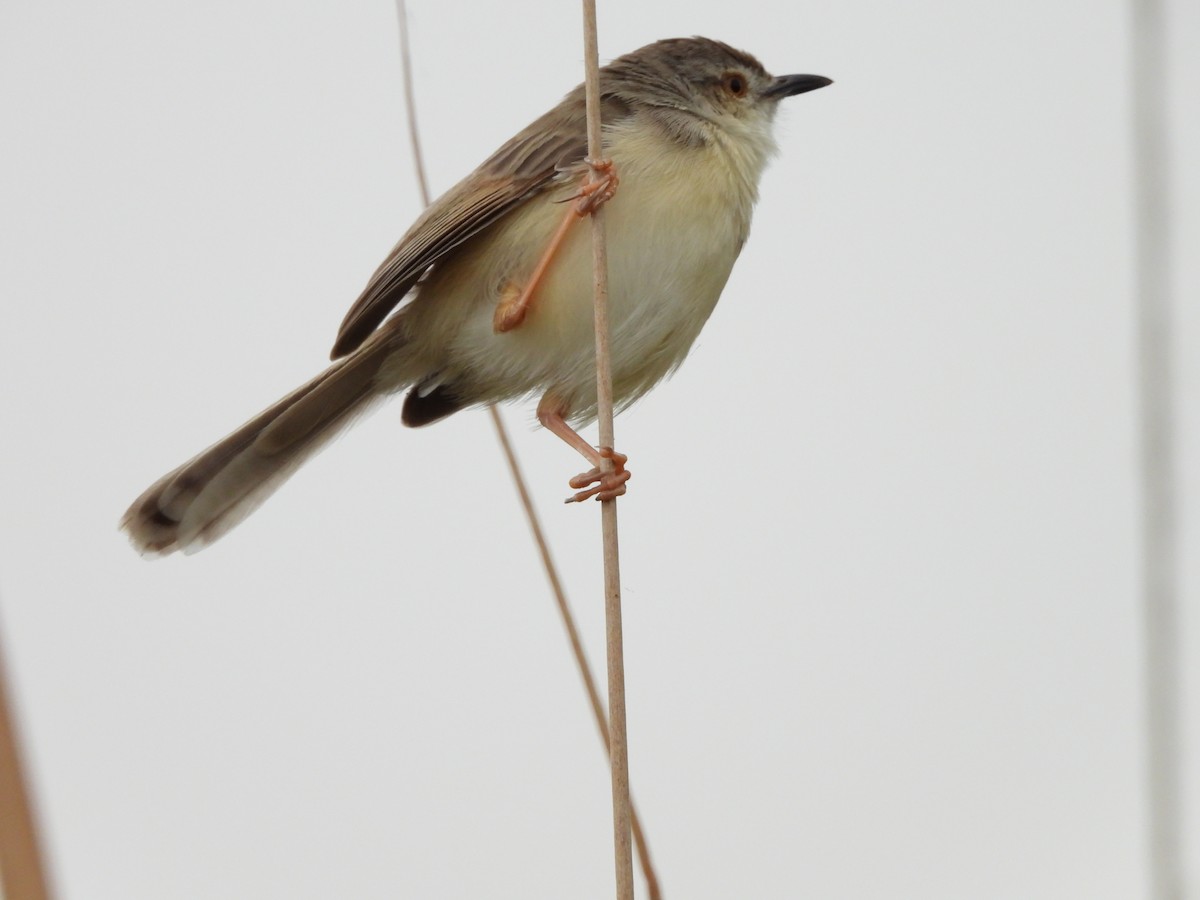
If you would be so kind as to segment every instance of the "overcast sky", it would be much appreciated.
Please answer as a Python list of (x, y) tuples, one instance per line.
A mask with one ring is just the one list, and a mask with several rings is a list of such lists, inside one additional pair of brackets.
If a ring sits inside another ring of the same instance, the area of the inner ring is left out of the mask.
[[(1011, 0), (810, 3), (600, 2), (600, 53), (605, 60), (660, 38), (703, 33), (754, 52), (771, 71), (826, 74), (835, 86), (786, 101), (751, 238), (715, 313), (680, 373), (616, 422), (634, 477), (621, 509), (632, 781), (668, 898), (1128, 899), (1146, 896), (1128, 20), (1126, 3)], [(123, 509), (152, 481), (321, 369), (343, 313), (420, 206), (407, 142), (393, 3), (17, 2), (0, 6), (0, 380), (0, 617), (57, 882), (66, 899), (561, 897), (611, 896), (609, 785), (600, 746), (486, 414), (471, 411), (419, 432), (401, 428), (396, 404), (349, 432), (226, 539), (195, 557), (142, 561), (115, 528)], [(411, 3), (415, 75), (432, 187), (444, 190), (582, 79), (580, 16), (574, 3)], [(1200, 6), (1173, 0), (1171, 8), (1178, 329), (1184, 651), (1200, 654), (1198, 311), (1200, 224)], [(603, 662), (598, 507), (561, 505), (579, 458), (517, 407), (505, 411), (594, 661)], [(1200, 810), (1198, 668), (1186, 667), (1187, 807)], [(1193, 890), (1200, 886), (1200, 831), (1193, 813), (1185, 837)]]

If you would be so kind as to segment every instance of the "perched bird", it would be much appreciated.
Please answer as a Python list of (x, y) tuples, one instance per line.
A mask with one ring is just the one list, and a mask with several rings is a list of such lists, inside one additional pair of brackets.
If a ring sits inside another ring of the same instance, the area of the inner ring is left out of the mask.
[[(595, 469), (571, 480), (576, 500), (619, 496), (628, 478), (623, 455), (590, 446), (572, 427), (592, 422), (597, 412), (589, 229), (571, 225), (605, 202), (609, 257), (609, 310), (614, 400), (619, 410), (632, 403), (679, 366), (711, 313), (747, 238), (760, 175), (774, 151), (772, 124), (779, 101), (832, 83), (816, 75), (770, 76), (753, 56), (716, 41), (697, 37), (659, 41), (616, 59), (600, 71), (604, 159), (588, 160), (583, 85), (509, 141), (425, 210), (380, 266), (343, 320), (326, 370), (151, 486), (130, 506), (121, 523), (139, 552), (150, 555), (199, 550), (241, 521), (309, 457), (374, 402), (407, 389), (401, 420), (410, 427), (430, 424), (463, 408), (539, 395), (538, 420), (591, 461)], [(601, 456), (614, 460), (614, 471), (601, 473)]]

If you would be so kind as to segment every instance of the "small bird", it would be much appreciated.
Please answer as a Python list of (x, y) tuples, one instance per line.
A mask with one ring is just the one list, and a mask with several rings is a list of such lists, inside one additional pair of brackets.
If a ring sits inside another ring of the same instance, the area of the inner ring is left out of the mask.
[(625, 492), (625, 457), (610, 448), (594, 448), (573, 429), (594, 421), (597, 408), (592, 300), (592, 259), (588, 229), (571, 227), (604, 202), (609, 252), (609, 308), (613, 394), (619, 412), (680, 366), (713, 309), (747, 238), (761, 174), (776, 149), (771, 128), (779, 100), (833, 83), (817, 75), (770, 76), (754, 57), (715, 40), (697, 37), (659, 41), (616, 59), (600, 70), (604, 159), (587, 158), (584, 88), (579, 86), (428, 207), (384, 260), (342, 322), (326, 370), (152, 485), (131, 506), (120, 523), (137, 550), (148, 556), (200, 550), (240, 522), (316, 451), (375, 402), (406, 390), (401, 419), (406, 426), (424, 426), (465, 408), (540, 395), (537, 420), (587, 458), (595, 468), (570, 480), (575, 500), (612, 498)]

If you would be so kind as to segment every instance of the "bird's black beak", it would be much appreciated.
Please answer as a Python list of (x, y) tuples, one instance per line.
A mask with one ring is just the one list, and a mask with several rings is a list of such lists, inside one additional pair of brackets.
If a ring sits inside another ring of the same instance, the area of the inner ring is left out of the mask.
[(775, 99), (779, 99), (815, 90), (833, 84), (832, 80), (823, 76), (803, 74), (778, 76), (769, 87), (763, 92), (764, 96)]

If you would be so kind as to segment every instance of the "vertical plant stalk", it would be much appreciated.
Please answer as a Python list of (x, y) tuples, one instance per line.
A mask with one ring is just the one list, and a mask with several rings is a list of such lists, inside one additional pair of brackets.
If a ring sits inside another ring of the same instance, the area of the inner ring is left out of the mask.
[(48, 900), (50, 894), (34, 816), (22, 766), (13, 711), (9, 703), (8, 686), (2, 660), (0, 658), (0, 895), (8, 900)]
[(397, 0), (397, 5), (403, 86), (410, 143), (419, 192), (423, 206), (427, 207), (431, 201), (416, 114), (414, 84), (412, 73), (406, 6), (405, 0)]
[[(489, 405), (488, 411), (506, 460), (568, 637), (606, 753), (611, 758), (610, 735), (603, 704), (560, 578), (506, 428), (497, 408)], [(411, 146), (422, 202), (427, 206), (430, 200), (416, 115), (405, 0), (397, 0), (404, 88)], [(647, 839), (631, 799), (629, 805), (630, 825), (650, 900), (661, 900), (661, 889), (650, 857)]]
[(1154, 900), (1182, 900), (1183, 890), (1180, 730), (1180, 665), (1178, 644), (1177, 517), (1175, 507), (1175, 460), (1174, 385), (1171, 344), (1169, 135), (1166, 56), (1166, 12), (1162, 0), (1134, 0), (1131, 12), (1131, 46), (1136, 205), (1137, 354), (1139, 370), (1142, 518), (1142, 597), (1144, 622), (1146, 765), (1149, 835), (1150, 897)]
[[(495, 406), (488, 406), (492, 418), (532, 533), (537, 546), (576, 661), (583, 681), (593, 715), (607, 756), (610, 750), (610, 736), (602, 700), (592, 674), (574, 618), (568, 603), (546, 540), (505, 427)], [(634, 802), (630, 797), (630, 821), (634, 843), (650, 900), (661, 900), (661, 889), (651, 860), (647, 841)]]
[[(616, 501), (615, 497), (601, 502), (609, 708), (609, 738), (617, 899), (632, 900), (633, 890), (629, 786), (618, 535)], [(592, 210), (593, 261), (598, 420), (600, 446), (614, 448), (612, 377), (609, 341), (607, 255), (605, 225), (605, 209), (602, 205)], [(601, 122), (597, 27), (595, 0), (583, 0), (585, 85), (589, 158), (596, 162), (603, 157)], [(602, 469), (612, 471), (612, 460), (602, 460)], [(593, 169), (592, 180), (599, 180), (599, 174)]]

